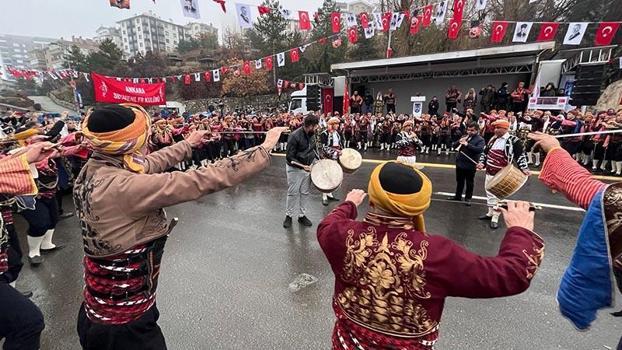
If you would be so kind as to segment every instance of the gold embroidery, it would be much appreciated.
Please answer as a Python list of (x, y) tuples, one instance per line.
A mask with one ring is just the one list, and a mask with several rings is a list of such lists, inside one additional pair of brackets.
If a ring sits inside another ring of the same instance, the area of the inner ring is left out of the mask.
[(351, 320), (366, 327), (382, 333), (404, 337), (419, 337), (435, 330), (437, 322), (430, 319), (425, 308), (417, 300), (430, 298), (431, 294), (425, 290), (425, 279), (424, 262), (427, 256), (428, 241), (422, 240), (417, 250), (404, 232), (400, 233), (390, 244), (386, 232), (379, 242), (376, 227), (368, 227), (367, 232), (362, 233), (356, 238), (353, 230), (349, 230), (346, 242), (347, 249), (342, 276), (343, 280), (356, 286), (347, 288), (337, 296), (337, 302)]
[(528, 264), (526, 270), (526, 277), (529, 281), (534, 277), (543, 259), (544, 255), (544, 245), (539, 248), (535, 245), (533, 247), (534, 254), (530, 254), (525, 250), (523, 250), (523, 254), (528, 258)]

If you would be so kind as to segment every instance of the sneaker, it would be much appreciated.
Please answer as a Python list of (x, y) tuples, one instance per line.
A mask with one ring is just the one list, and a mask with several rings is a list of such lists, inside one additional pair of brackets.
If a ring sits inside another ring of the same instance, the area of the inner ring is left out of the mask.
[(68, 218), (74, 216), (74, 213), (70, 212), (64, 212), (60, 214), (59, 217), (60, 220)]
[(494, 230), (498, 229), (499, 226), (497, 222), (492, 222), (491, 220), (490, 227), (490, 228)]
[(305, 216), (303, 216), (298, 218), (298, 222), (304, 226), (309, 227), (311, 227), (313, 225), (311, 221)]
[(491, 220), (492, 218), (492, 216), (484, 215), (482, 216), (481, 216), (477, 219), (482, 220)]
[(292, 217), (288, 216), (287, 215), (283, 223), (283, 227), (287, 229), (287, 228), (291, 228), (292, 224)]
[(467, 207), (471, 207), (472, 205), (471, 200), (465, 200), (465, 204)]
[(341, 200), (337, 198), (333, 196), (334, 197), (329, 196), (328, 199), (330, 201), (339, 201)]

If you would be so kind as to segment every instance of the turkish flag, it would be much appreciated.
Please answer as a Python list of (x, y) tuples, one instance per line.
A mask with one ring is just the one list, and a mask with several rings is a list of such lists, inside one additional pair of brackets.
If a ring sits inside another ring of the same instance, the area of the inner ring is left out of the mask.
[(554, 40), (559, 26), (559, 23), (549, 22), (545, 22), (540, 25), (540, 31), (536, 41), (547, 41)]
[(390, 12), (386, 12), (382, 17), (382, 24), (383, 28), (382, 28), (384, 32), (389, 32), (391, 23), (392, 15), (392, 13)]
[(287, 89), (289, 86), (289, 81), (285, 80), (283, 82), (283, 89)]
[(467, 0), (454, 0), (453, 13), (453, 18), (457, 21), (462, 21), (463, 17), (463, 13), (465, 2)]
[(432, 15), (433, 5), (427, 5), (426, 7), (425, 5), (423, 12), (423, 16), (422, 23), (423, 27), (427, 27), (430, 26), (432, 19)]
[(258, 6), (258, 8), (260, 15), (262, 15), (267, 14), (271, 12), (271, 9), (269, 7), (265, 6)]
[(187, 75), (184, 75), (184, 84), (186, 85), (190, 85), (191, 83), (191, 76), (189, 74), (185, 74)]
[(457, 21), (453, 18), (452, 18), (449, 23), (448, 36), (449, 39), (453, 40), (457, 39), (458, 34), (460, 30), (462, 23), (462, 21)]
[(299, 11), (299, 26), (300, 30), (310, 30), (311, 28), (311, 23), (309, 17), (309, 15), (307, 11)]
[(251, 66), (250, 61), (245, 61), (243, 65), (243, 73), (247, 75), (250, 75), (251, 73)]
[(365, 12), (364, 12), (360, 14), (360, 18), (361, 24), (364, 29), (367, 29), (369, 26), (369, 15)]
[(610, 45), (618, 30), (620, 26), (620, 22), (600, 22), (597, 30), (595, 38), (595, 44), (598, 46)]
[(212, 76), (210, 71), (206, 71), (208, 72), (204, 72), (204, 78), (205, 82), (211, 82), (211, 80)]
[(293, 62), (294, 63), (299, 61), (300, 57), (299, 49), (298, 48), (294, 48), (290, 50), (290, 56), (291, 62)]
[(331, 14), (331, 18), (332, 32), (335, 33), (339, 33), (341, 30), (341, 14), (338, 12), (334, 12)]
[(224, 76), (229, 70), (229, 68), (225, 66), (224, 66), (222, 67), (221, 68), (221, 75)]
[(349, 88), (347, 83), (346, 82), (345, 87), (343, 99), (343, 115), (349, 114), (350, 109), (350, 105)]
[(509, 23), (506, 21), (493, 21), (491, 28), (492, 28), (491, 37), (491, 42), (496, 43), (500, 43), (503, 39), (505, 36), (507, 29)]
[(422, 17), (420, 16), (412, 16), (410, 22), (410, 34), (413, 35), (417, 34), (419, 32), (422, 20)]
[(358, 40), (358, 34), (357, 27), (352, 27), (350, 28), (349, 28), (347, 33), (348, 37), (348, 40), (351, 42), (349, 43), (355, 44)]
[(273, 60), (272, 56), (270, 56), (264, 59), (264, 66), (266, 69), (267, 70), (272, 70), (273, 68)]

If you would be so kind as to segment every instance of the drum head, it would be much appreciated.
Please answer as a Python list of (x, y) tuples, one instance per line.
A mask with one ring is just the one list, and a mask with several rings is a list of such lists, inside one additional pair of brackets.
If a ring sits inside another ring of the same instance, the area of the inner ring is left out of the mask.
[(353, 149), (349, 148), (343, 149), (339, 158), (339, 162), (346, 171), (352, 172), (357, 170), (361, 167), (362, 163), (362, 155), (357, 151)]
[(488, 186), (485, 188), (488, 190), (498, 185), (508, 174), (512, 169), (513, 165), (509, 165), (503, 168), (498, 172), (493, 177), (488, 183)]
[(323, 159), (313, 165), (311, 171), (311, 180), (315, 187), (322, 192), (327, 193), (333, 192), (335, 190), (340, 186), (343, 180), (343, 171), (339, 163), (333, 160)]

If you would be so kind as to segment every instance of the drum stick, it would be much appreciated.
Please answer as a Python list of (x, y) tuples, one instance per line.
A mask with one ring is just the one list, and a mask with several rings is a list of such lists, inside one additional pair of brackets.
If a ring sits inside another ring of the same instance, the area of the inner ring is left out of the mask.
[[(530, 206), (529, 211), (531, 211), (542, 210), (543, 208), (530, 202), (529, 204)], [(499, 201), (497, 205), (500, 208), (508, 209), (508, 205), (507, 201)]]
[(462, 151), (459, 151), (460, 155), (461, 154), (474, 164), (477, 165), (480, 163), (478, 162), (477, 162), (467, 155)]
[(565, 134), (554, 136), (554, 138), (564, 138), (573, 137), (588, 136), (592, 135), (609, 134), (622, 133), (622, 129), (618, 129), (614, 130), (609, 130), (603, 131), (589, 132), (579, 133), (569, 134)]

